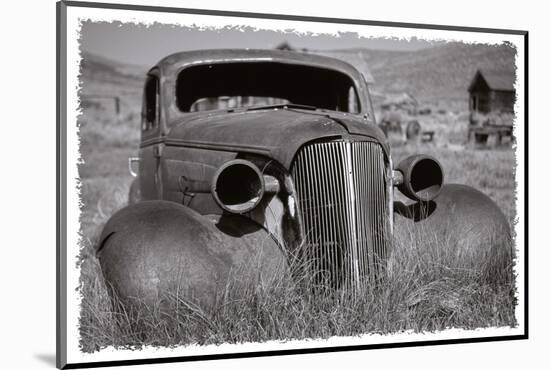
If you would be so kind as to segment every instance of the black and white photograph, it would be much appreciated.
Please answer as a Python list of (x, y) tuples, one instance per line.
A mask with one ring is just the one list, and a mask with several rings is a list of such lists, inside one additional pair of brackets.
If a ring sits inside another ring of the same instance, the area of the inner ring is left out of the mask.
[(58, 2), (58, 26), (66, 44), (61, 46), (58, 63), (62, 71), (58, 138), (65, 167), (58, 179), (65, 194), (60, 219), (64, 231), (59, 246), (61, 303), (57, 365), (138, 363), (148, 359), (205, 359), (246, 354), (250, 356), (383, 348), (426, 344), (465, 343), (526, 338), (526, 131), (526, 31), (325, 20), (175, 9), (167, 10)]

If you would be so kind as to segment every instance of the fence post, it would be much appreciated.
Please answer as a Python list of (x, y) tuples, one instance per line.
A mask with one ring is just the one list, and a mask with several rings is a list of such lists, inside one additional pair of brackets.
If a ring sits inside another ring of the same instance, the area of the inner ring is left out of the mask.
[(114, 98), (115, 102), (115, 110), (117, 119), (117, 123), (120, 124), (122, 119), (121, 115), (120, 98), (119, 96), (115, 96)]

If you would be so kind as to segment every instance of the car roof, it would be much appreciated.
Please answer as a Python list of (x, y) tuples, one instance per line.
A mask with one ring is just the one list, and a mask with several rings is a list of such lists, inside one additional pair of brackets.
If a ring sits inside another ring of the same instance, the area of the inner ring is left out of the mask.
[(293, 64), (308, 65), (335, 70), (348, 75), (355, 79), (359, 79), (361, 74), (355, 67), (348, 63), (338, 59), (302, 52), (271, 49), (211, 49), (207, 50), (199, 50), (179, 52), (167, 56), (159, 61), (153, 68), (159, 68), (163, 74), (168, 75), (175, 73), (185, 66), (204, 64), (230, 62), (251, 62), (258, 61), (275, 62)]

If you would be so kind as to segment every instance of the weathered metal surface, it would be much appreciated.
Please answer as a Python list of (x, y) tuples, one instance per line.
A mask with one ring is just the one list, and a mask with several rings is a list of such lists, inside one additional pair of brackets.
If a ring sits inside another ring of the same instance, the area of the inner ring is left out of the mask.
[(349, 75), (359, 79), (361, 78), (360, 72), (351, 65), (339, 59), (311, 54), (269, 49), (216, 49), (204, 50), (185, 51), (172, 54), (161, 59), (155, 66), (162, 70), (164, 74), (174, 73), (187, 66), (202, 64), (230, 62), (268, 61), (282, 63), (294, 63), (312, 66), (323, 67), (333, 69)]
[[(354, 82), (358, 91), (358, 96), (361, 100), (361, 105), (365, 107), (369, 105), (366, 91), (367, 87), (364, 78), (359, 71), (349, 64), (341, 60), (329, 57), (310, 54), (276, 50), (234, 49), (217, 49), (215, 50), (201, 50), (181, 52), (170, 55), (162, 59), (151, 71), (160, 70), (163, 77), (163, 82), (164, 87), (171, 87), (175, 85), (175, 81), (179, 72), (186, 67), (209, 64), (228, 63), (240, 63), (267, 62), (292, 65), (302, 65), (332, 70), (337, 71), (349, 76)], [(175, 102), (175, 96), (171, 99), (166, 99), (163, 104), (170, 116), (174, 114), (178, 111), (173, 109)]]
[(498, 206), (487, 196), (481, 192), (469, 186), (454, 184), (445, 184), (437, 198), (429, 202), (410, 202), (406, 204), (400, 202), (396, 202), (395, 212), (396, 216), (396, 228), (404, 228), (412, 232), (423, 234), (425, 240), (436, 238), (441, 248), (452, 248), (456, 258), (467, 258), (489, 254), (495, 272), (502, 272), (511, 267), (513, 252), (510, 224)]
[[(225, 163), (236, 158), (238, 153), (192, 148), (166, 146), (164, 150), (163, 158), (160, 159), (157, 169), (161, 174), (162, 180), (164, 199), (174, 201), (188, 206), (202, 214), (220, 213), (220, 208), (215, 202), (211, 193), (210, 194), (211, 182), (217, 169)], [(157, 194), (154, 190), (152, 194)]]
[[(237, 214), (249, 213), (259, 205), (265, 195), (271, 194), (275, 194), (279, 191), (280, 187), (277, 179), (269, 175), (262, 174), (259, 168), (253, 163), (249, 161), (241, 159), (236, 159), (225, 163), (217, 170), (212, 179), (210, 190), (220, 208), (230, 213)], [(267, 188), (266, 183), (270, 185)]]
[(126, 207), (114, 215), (105, 226), (97, 252), (105, 279), (128, 307), (139, 304), (168, 310), (176, 296), (205, 308), (216, 307), (227, 284), (256, 284), (260, 278), (266, 281), (285, 275), (286, 261), (280, 248), (264, 229), (244, 218), (230, 215), (209, 219), (184, 206), (165, 201), (145, 201)]
[(198, 113), (182, 113), (177, 107), (176, 97), (174, 93), (177, 79), (179, 72), (187, 67), (210, 64), (267, 62), (280, 64), (310, 66), (314, 68), (322, 68), (339, 72), (349, 77), (353, 82), (361, 110), (357, 115), (371, 115), (372, 111), (368, 95), (368, 87), (362, 75), (351, 65), (343, 61), (333, 58), (307, 54), (276, 50), (231, 49), (227, 50), (205, 50), (176, 53), (161, 60), (150, 72), (161, 74), (161, 103), (163, 114), (160, 118), (160, 123), (162, 134), (166, 133), (175, 120), (196, 115)]
[(128, 204), (133, 204), (138, 202), (141, 201), (141, 190), (139, 184), (139, 179), (137, 178), (132, 181), (129, 191)]
[(382, 143), (385, 153), (389, 156), (389, 150), (383, 132), (377, 127), (358, 117), (336, 112), (322, 112), (294, 109), (269, 109), (242, 112), (236, 113), (218, 112), (195, 117), (191, 120), (186, 120), (172, 129), (165, 140), (167, 146), (174, 146), (225, 151), (252, 153), (266, 156), (277, 161), (288, 169), (293, 158), (300, 147), (310, 141), (322, 138), (349, 138), (353, 136), (361, 136)]
[(410, 199), (417, 201), (428, 201), (432, 200), (438, 196), (444, 181), (444, 172), (439, 162), (435, 158), (423, 154), (408, 156), (398, 164), (397, 169), (402, 175), (397, 185), (399, 190)]
[(312, 144), (303, 148), (298, 155), (292, 170), (292, 176), (296, 184), (305, 238), (304, 255), (311, 268), (311, 274), (317, 276), (317, 283), (358, 292), (362, 291), (380, 275), (388, 250), (389, 225), (388, 196), (386, 192), (386, 167), (383, 151), (379, 144), (368, 142), (330, 141)]

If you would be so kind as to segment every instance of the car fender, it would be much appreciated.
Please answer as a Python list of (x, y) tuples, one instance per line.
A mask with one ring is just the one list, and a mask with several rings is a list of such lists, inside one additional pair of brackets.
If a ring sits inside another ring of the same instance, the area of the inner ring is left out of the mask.
[(206, 309), (216, 306), (227, 288), (234, 285), (251, 286), (268, 283), (283, 276), (286, 270), (286, 261), (283, 251), (264, 229), (243, 217), (237, 216), (215, 216), (208, 218), (183, 205), (167, 201), (143, 201), (124, 208), (111, 217), (103, 229), (96, 251), (106, 283), (125, 306), (145, 303), (145, 307), (158, 307), (168, 310), (176, 297)]
[(128, 195), (128, 204), (133, 204), (138, 202), (142, 199), (141, 198), (140, 179), (137, 176), (131, 183)]
[(489, 257), (490, 265), (487, 271), (494, 274), (504, 271), (509, 271), (512, 265), (513, 253), (512, 233), (509, 222), (496, 203), (483, 193), (469, 186), (454, 184), (447, 184), (442, 187), (440, 194), (433, 200), (429, 202), (419, 202), (406, 204), (401, 202), (396, 202), (394, 208), (396, 216), (395, 227), (403, 229), (410, 234), (423, 234), (425, 239), (438, 238), (442, 248), (453, 249), (447, 252), (454, 253), (454, 258), (472, 259)]

